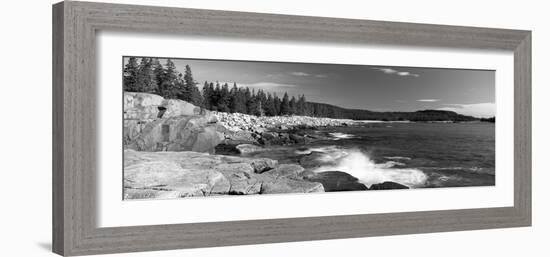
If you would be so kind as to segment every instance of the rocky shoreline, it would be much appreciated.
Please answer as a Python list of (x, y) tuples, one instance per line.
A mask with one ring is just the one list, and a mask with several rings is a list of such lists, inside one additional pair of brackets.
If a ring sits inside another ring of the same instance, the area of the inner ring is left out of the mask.
[[(280, 164), (275, 160), (264, 158), (247, 158), (234, 156), (216, 155), (189, 151), (177, 152), (140, 152), (132, 150), (124, 150), (124, 199), (166, 199), (188, 197), (226, 195), (248, 195), (294, 193), (309, 193), (369, 190), (365, 185), (361, 183), (354, 177), (346, 173), (338, 171), (331, 171), (316, 173), (306, 171), (302, 166), (294, 164)], [(370, 190), (393, 189), (402, 189), (407, 187), (391, 182), (372, 185)]]
[(125, 168), (124, 185), (125, 190), (124, 195), (126, 199), (165, 198), (175, 198), (197, 196), (230, 195), (272, 194), (281, 193), (304, 193), (325, 192), (322, 184), (318, 182), (311, 182), (303, 179), (301, 173), (305, 170), (298, 165), (280, 164), (275, 160), (263, 158), (258, 159), (244, 158), (234, 156), (214, 155), (189, 151), (183, 152), (139, 152), (126, 149), (124, 163)]
[(238, 113), (211, 112), (216, 118), (219, 124), (226, 128), (225, 139), (222, 144), (218, 149), (232, 150), (239, 153), (245, 153), (249, 151), (251, 147), (242, 147), (245, 151), (236, 146), (244, 144), (249, 145), (260, 145), (264, 146), (277, 145), (306, 144), (318, 139), (328, 139), (321, 136), (305, 132), (309, 130), (314, 130), (321, 127), (328, 127), (351, 126), (364, 124), (362, 122), (345, 119), (337, 119), (302, 116), (256, 116)]
[[(326, 139), (305, 132), (321, 127), (361, 125), (358, 121), (300, 116), (286, 116), (260, 117), (237, 113), (210, 112), (180, 100), (166, 99), (154, 94), (124, 92), (124, 199), (173, 198), (196, 196), (326, 192), (335, 191), (370, 190), (350, 174), (339, 171), (330, 171), (315, 173), (299, 164), (280, 164), (275, 160), (264, 158), (250, 158), (243, 155), (261, 150), (272, 145), (306, 144), (315, 140)], [(371, 185), (371, 189), (394, 189), (406, 187), (390, 181), (375, 185)]]
[(346, 119), (337, 119), (316, 117), (304, 116), (256, 116), (238, 113), (211, 112), (217, 117), (219, 123), (225, 127), (230, 131), (263, 131), (269, 129), (275, 129), (286, 130), (294, 128), (310, 128), (336, 126), (347, 126), (360, 124), (362, 122)]

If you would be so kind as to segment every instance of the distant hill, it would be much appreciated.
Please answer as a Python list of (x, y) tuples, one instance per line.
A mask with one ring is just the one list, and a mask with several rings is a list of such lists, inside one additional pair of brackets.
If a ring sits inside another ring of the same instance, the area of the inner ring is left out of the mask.
[(328, 104), (312, 102), (307, 102), (308, 108), (312, 113), (313, 116), (320, 117), (324, 117), (344, 119), (363, 120), (399, 121), (403, 121), (406, 120), (419, 122), (426, 121), (452, 121), (456, 122), (475, 121), (479, 121), (479, 119), (471, 116), (462, 115), (452, 111), (434, 110), (423, 110), (412, 112), (376, 112), (367, 110), (353, 109), (348, 109)]

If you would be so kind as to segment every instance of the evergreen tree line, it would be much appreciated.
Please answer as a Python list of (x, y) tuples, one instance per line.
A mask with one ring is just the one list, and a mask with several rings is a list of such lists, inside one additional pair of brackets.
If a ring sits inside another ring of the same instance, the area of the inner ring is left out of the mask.
[(308, 106), (304, 95), (297, 98), (293, 96), (291, 97), (285, 92), (282, 98), (273, 93), (269, 93), (262, 90), (251, 90), (247, 87), (239, 87), (234, 82), (231, 88), (227, 83), (222, 84), (205, 81), (201, 93), (197, 86), (198, 83), (194, 80), (190, 66), (186, 64), (184, 74), (178, 72), (175, 65), (171, 59), (167, 59), (164, 65), (156, 58), (142, 58), (130, 57), (123, 70), (123, 85), (124, 91), (133, 92), (142, 92), (156, 94), (168, 99), (180, 99), (210, 110), (225, 112), (272, 116), (281, 115), (313, 115), (312, 111)]
[(142, 92), (156, 94), (168, 99), (178, 99), (186, 101), (202, 107), (203, 99), (194, 79), (189, 65), (185, 66), (184, 74), (177, 71), (175, 65), (171, 59), (167, 59), (163, 66), (157, 58), (142, 58), (138, 64), (138, 58), (134, 57), (130, 57), (124, 68), (123, 75), (123, 85), (124, 91), (133, 92)]
[(291, 97), (285, 92), (281, 99), (275, 94), (263, 91), (262, 89), (257, 90), (251, 90), (247, 87), (238, 87), (235, 82), (231, 87), (226, 83), (223, 84), (205, 81), (202, 90), (202, 94), (204, 101), (203, 107), (207, 109), (222, 112), (241, 113), (259, 116), (296, 115), (308, 115), (309, 113), (307, 108), (306, 99), (304, 95), (297, 98), (293, 96)]

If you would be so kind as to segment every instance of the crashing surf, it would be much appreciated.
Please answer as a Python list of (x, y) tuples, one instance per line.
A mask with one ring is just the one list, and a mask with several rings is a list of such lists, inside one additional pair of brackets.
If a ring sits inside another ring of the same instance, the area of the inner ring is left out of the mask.
[(388, 181), (399, 183), (407, 186), (413, 188), (424, 185), (428, 178), (426, 174), (420, 170), (411, 168), (399, 168), (396, 166), (405, 166), (404, 163), (391, 160), (383, 163), (376, 163), (370, 158), (368, 154), (356, 149), (342, 149), (334, 146), (310, 149), (310, 152), (320, 152), (324, 153), (316, 159), (321, 163), (320, 167), (315, 169), (314, 172), (335, 171), (340, 171), (345, 172), (357, 178), (362, 183), (369, 187), (374, 184), (382, 183)]

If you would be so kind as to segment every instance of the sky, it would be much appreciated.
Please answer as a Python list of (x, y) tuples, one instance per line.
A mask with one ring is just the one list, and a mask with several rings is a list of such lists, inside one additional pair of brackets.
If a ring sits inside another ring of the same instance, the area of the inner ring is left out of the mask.
[[(378, 111), (414, 111), (428, 109), (436, 109), (454, 111), (461, 114), (479, 117), (490, 117), (495, 115), (495, 70), (478, 70), (380, 66), (329, 64), (296, 63), (242, 61), (212, 60), (172, 59), (179, 71), (183, 73), (185, 65), (190, 65), (195, 80), (202, 85), (204, 81), (236, 84), (243, 86), (275, 93), (282, 97), (283, 92), (296, 96), (304, 94), (308, 101), (326, 103), (342, 107)], [(166, 59), (159, 59), (163, 65)]]

